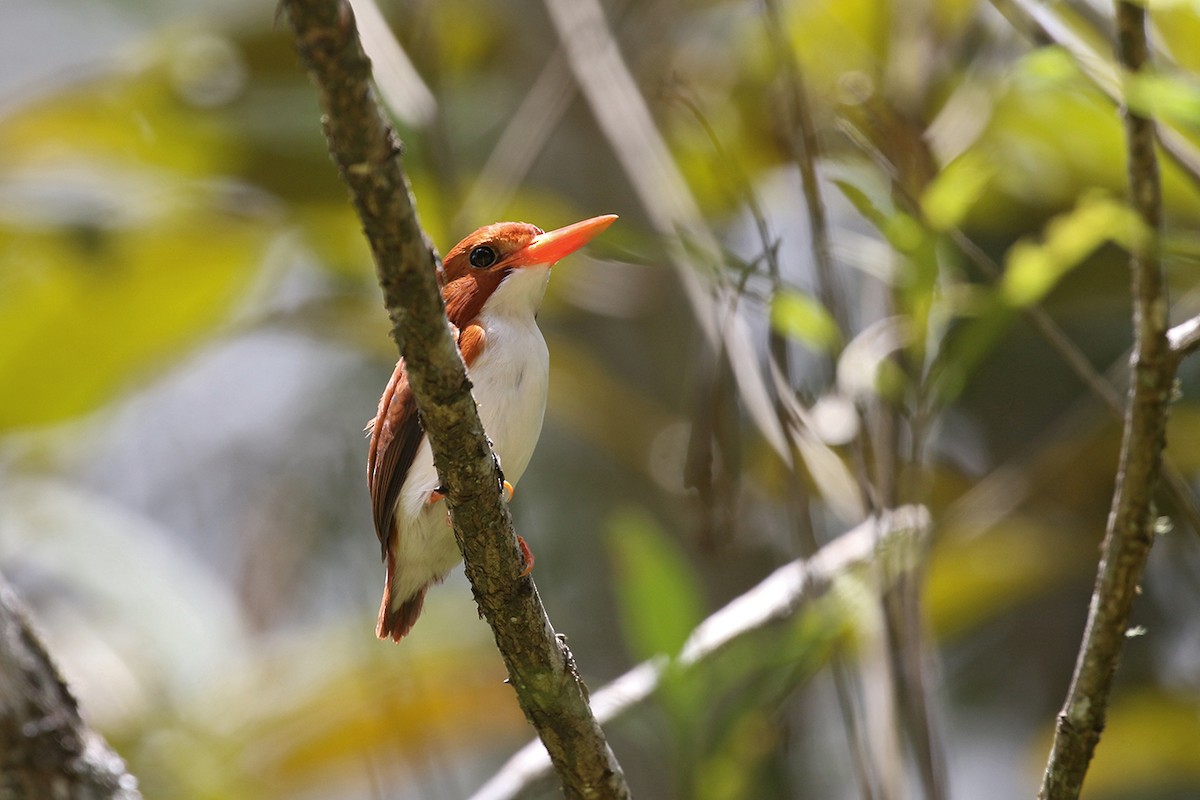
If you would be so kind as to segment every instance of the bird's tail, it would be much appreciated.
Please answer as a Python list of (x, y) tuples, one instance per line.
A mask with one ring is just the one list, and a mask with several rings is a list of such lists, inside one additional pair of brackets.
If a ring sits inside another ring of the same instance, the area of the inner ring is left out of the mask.
[(426, 593), (429, 587), (428, 583), (422, 586), (410, 596), (402, 601), (396, 602), (394, 581), (395, 573), (394, 556), (389, 547), (387, 555), (387, 576), (378, 618), (376, 633), (378, 638), (382, 640), (391, 639), (397, 643), (411, 630), (421, 613)]
[(391, 639), (397, 643), (411, 630), (421, 613), (428, 585), (422, 587), (412, 596), (393, 607), (391, 587), (385, 589), (379, 614), (376, 633), (378, 638), (382, 640)]

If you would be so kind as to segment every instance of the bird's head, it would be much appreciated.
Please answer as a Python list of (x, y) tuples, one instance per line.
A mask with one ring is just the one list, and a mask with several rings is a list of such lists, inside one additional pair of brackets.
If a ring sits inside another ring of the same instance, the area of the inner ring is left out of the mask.
[(540, 305), (549, 276), (550, 266), (581, 247), (616, 221), (617, 215), (603, 215), (547, 232), (531, 224), (516, 222), (502, 222), (480, 228), (462, 240), (447, 253), (443, 262), (443, 295), (450, 321), (460, 327), (478, 316), (486, 306), (497, 313), (533, 315)]

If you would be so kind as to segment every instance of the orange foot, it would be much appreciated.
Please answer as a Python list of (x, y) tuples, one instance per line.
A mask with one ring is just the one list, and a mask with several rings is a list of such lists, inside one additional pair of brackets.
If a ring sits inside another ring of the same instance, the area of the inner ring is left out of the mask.
[[(426, 502), (427, 507), (435, 504), (445, 498), (445, 493), (441, 488), (432, 490)], [(446, 515), (446, 523), (447, 527), (452, 527), (452, 523), (449, 511), (447, 508)]]
[(532, 572), (535, 561), (534, 555), (523, 538), (518, 534), (517, 539), (518, 545), (521, 550), (525, 563), (524, 569), (519, 576), (519, 579), (527, 576)]
[(512, 484), (506, 480), (503, 483), (503, 489), (506, 495), (506, 500), (511, 501), (515, 493), (515, 490)]

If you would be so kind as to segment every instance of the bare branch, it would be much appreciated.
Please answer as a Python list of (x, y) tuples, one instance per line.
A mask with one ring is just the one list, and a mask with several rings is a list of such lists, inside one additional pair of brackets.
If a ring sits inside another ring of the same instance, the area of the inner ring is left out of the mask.
[[(731, 644), (771, 624), (792, 617), (824, 592), (833, 579), (858, 565), (866, 563), (883, 550), (897, 550), (903, 537), (918, 535), (929, 527), (929, 512), (922, 506), (904, 506), (862, 523), (830, 542), (808, 559), (798, 559), (779, 568), (753, 588), (731, 601), (696, 627), (685, 643), (675, 665), (687, 669), (712, 658)], [(607, 724), (650, 697), (657, 689), (670, 662), (665, 656), (640, 664), (593, 694), (593, 706), (598, 718)], [(470, 800), (514, 800), (549, 775), (550, 764), (543, 747), (535, 739), (511, 757), (501, 770), (472, 796)]]
[(1178, 359), (1191, 354), (1200, 346), (1200, 315), (1175, 326), (1168, 331), (1167, 336), (1171, 351)]
[(379, 107), (370, 83), (371, 67), (361, 48), (351, 7), (343, 0), (284, 0), (283, 5), (294, 32), (297, 48), (318, 90), (330, 151), (349, 190), (370, 244), (393, 329), (447, 495), (455, 533), (478, 605), (491, 626), (523, 711), (545, 742), (568, 797), (623, 798), (629, 794), (622, 772), (588, 706), (585, 686), (577, 674), (571, 654), (552, 628), (531, 578), (517, 578), (525, 570), (506, 505), (501, 499), (499, 471), (481, 425), (464, 367), (449, 329), (437, 284), (438, 259), (419, 226), (401, 160), (401, 145)]
[(27, 615), (13, 590), (0, 575), (0, 797), (41, 798), (69, 798), (73, 800), (141, 800), (136, 779), (127, 772), (124, 762), (82, 719), (76, 701), (28, 621)]
[[(1039, 796), (1040, 800), (1062, 800), (1078, 797), (1091, 759), (1103, 729), (1109, 696), (1126, 635), (1131, 608), (1154, 536), (1153, 492), (1160, 473), (1169, 404), (1177, 361), (1168, 346), (1166, 286), (1158, 251), (1161, 220), (1161, 190), (1155, 147), (1154, 121), (1124, 108), (1131, 201), (1145, 227), (1132, 249), (1131, 260), (1135, 344), (1131, 385), (1115, 493), (1087, 623), (1070, 688), (1056, 725), (1055, 735)], [(1145, 6), (1119, 0), (1116, 4), (1119, 61), (1131, 75), (1141, 71), (1148, 61)]]

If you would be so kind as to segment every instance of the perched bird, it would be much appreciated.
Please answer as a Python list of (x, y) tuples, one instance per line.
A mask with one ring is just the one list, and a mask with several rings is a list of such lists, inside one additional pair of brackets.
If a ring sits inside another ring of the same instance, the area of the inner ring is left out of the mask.
[[(540, 432), (547, 396), (549, 362), (547, 346), (535, 321), (554, 263), (578, 249), (612, 224), (616, 215), (604, 215), (548, 232), (526, 223), (504, 222), (480, 228), (453, 247), (444, 258), (443, 300), (469, 375), (483, 426), (500, 461), (508, 492), (526, 470)], [(381, 544), (387, 575), (376, 631), (379, 638), (399, 641), (410, 631), (420, 614), (427, 590), (459, 562), (461, 557), (449, 525), (428, 439), (422, 430), (403, 359), (398, 363), (380, 401), (376, 417), (368, 426), (370, 441), (367, 471), (376, 531)], [(525, 547), (529, 567), (533, 559)]]

